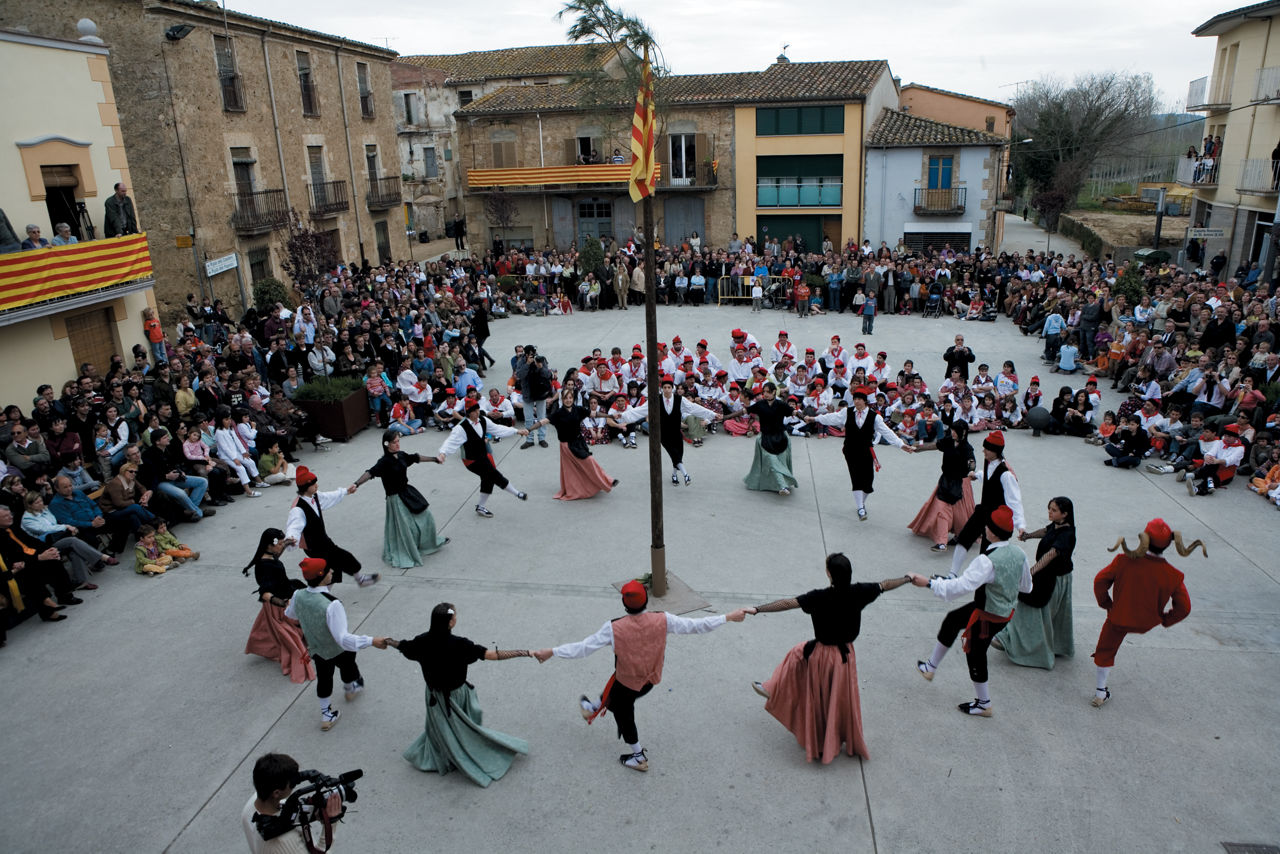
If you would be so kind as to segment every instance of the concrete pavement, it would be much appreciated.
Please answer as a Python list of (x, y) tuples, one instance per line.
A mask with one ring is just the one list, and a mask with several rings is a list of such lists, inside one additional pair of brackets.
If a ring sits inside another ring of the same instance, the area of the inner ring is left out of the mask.
[(1005, 214), (1005, 226), (1001, 250), (1023, 254), (1029, 249), (1039, 252), (1051, 251), (1055, 254), (1061, 253), (1065, 257), (1073, 253), (1078, 260), (1083, 258), (1085, 254), (1081, 245), (1076, 241), (1058, 233), (1050, 235), (1033, 222), (1024, 221), (1018, 211)]
[[(887, 594), (865, 611), (857, 647), (869, 762), (841, 756), (829, 766), (812, 765), (751, 690), (812, 628), (799, 612), (753, 617), (705, 636), (671, 638), (663, 683), (638, 705), (638, 724), (653, 767), (646, 776), (621, 769), (612, 720), (583, 725), (575, 698), (601, 689), (613, 665), (607, 650), (582, 661), (480, 663), (470, 670), (489, 726), (529, 739), (532, 752), (487, 790), (458, 775), (421, 774), (399, 757), (423, 726), (423, 686), (418, 668), (390, 650), (359, 653), (368, 686), (330, 733), (320, 732), (313, 684), (293, 686), (272, 663), (242, 654), (258, 606), (241, 571), (263, 526), (282, 526), (294, 491), (278, 487), (177, 532), (205, 557), (155, 580), (112, 568), (63, 624), (25, 623), (0, 653), (5, 702), (4, 773), (0, 778), (0, 845), (5, 851), (232, 852), (245, 850), (239, 819), (256, 756), (277, 749), (329, 774), (363, 767), (359, 801), (336, 836), (343, 849), (373, 852), (760, 849), (781, 851), (1216, 851), (1221, 841), (1280, 843), (1274, 772), (1280, 738), (1279, 691), (1269, 675), (1280, 651), (1274, 509), (1237, 485), (1210, 498), (1191, 499), (1173, 478), (1103, 468), (1101, 450), (1072, 439), (1011, 434), (1007, 454), (1021, 480), (1030, 526), (1042, 524), (1048, 499), (1065, 494), (1076, 502), (1080, 534), (1074, 588), (1076, 656), (1048, 672), (1018, 668), (991, 652), (994, 718), (966, 719), (954, 709), (972, 694), (961, 651), (953, 651), (931, 684), (915, 673), (948, 607), (926, 591), (905, 587)], [(425, 630), (432, 605), (449, 600), (459, 609), (457, 632), (485, 645), (536, 647), (583, 638), (621, 611), (612, 583), (648, 571), (647, 452), (599, 447), (596, 458), (622, 484), (615, 492), (586, 502), (556, 503), (558, 451), (495, 445), (499, 466), (531, 499), (495, 495), (491, 521), (473, 514), (477, 482), (456, 459), (412, 471), (450, 545), (412, 571), (381, 568), (382, 493), (371, 483), (328, 516), (334, 536), (384, 576), (375, 587), (338, 586), (356, 632), (406, 637)], [(797, 490), (788, 498), (743, 489), (751, 442), (719, 434), (685, 456), (694, 485), (664, 486), (668, 566), (720, 612), (823, 585), (823, 555), (845, 550), (860, 581), (945, 568), (905, 526), (934, 486), (940, 458), (884, 450), (868, 522), (857, 522), (837, 439), (795, 440)], [(894, 368), (912, 357), (932, 384), (942, 377), (942, 353), (956, 331), (992, 366), (1013, 357), (1024, 381), (1039, 372), (1047, 395), (1058, 386), (1037, 360), (1038, 344), (1009, 325), (883, 316), (869, 338), (849, 314), (812, 318), (715, 306), (659, 310), (660, 336), (708, 340), (723, 359), (730, 329), (742, 325), (767, 344), (784, 327), (798, 345), (822, 348), (832, 333), (888, 351)], [(1186, 573), (1194, 607), (1187, 622), (1127, 640), (1111, 678), (1113, 698), (1101, 711), (1090, 708), (1094, 669), (1089, 658), (1102, 618), (1090, 586), (1117, 536), (1134, 537), (1154, 514), (1208, 545), (1210, 557), (1173, 558)], [(504, 365), (514, 346), (534, 341), (561, 371), (591, 349), (643, 341), (642, 311), (496, 321), (488, 348)], [(377, 436), (369, 431), (325, 455), (305, 454), (326, 489), (346, 485), (378, 458)], [(405, 439), (405, 450), (434, 453), (443, 434)]]

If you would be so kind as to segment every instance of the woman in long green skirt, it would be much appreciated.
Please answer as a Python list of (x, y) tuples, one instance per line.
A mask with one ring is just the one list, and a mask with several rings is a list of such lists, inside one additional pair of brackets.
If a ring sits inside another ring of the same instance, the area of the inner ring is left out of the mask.
[(401, 755), (421, 771), (436, 771), (443, 774), (455, 769), (461, 771), (474, 782), (485, 787), (505, 774), (518, 754), (528, 754), (528, 742), (481, 726), (482, 714), (474, 688), (467, 680), (468, 665), (480, 661), (496, 661), (519, 657), (531, 657), (529, 650), (488, 650), (466, 638), (451, 634), (457, 620), (456, 608), (450, 603), (440, 603), (432, 610), (430, 630), (410, 640), (388, 640), (388, 645), (397, 649), (407, 658), (420, 664), (426, 685), (426, 718), (423, 732)]
[(1048, 503), (1049, 524), (1037, 531), (1021, 534), (1020, 539), (1040, 539), (1036, 561), (1032, 568), (1033, 588), (1030, 593), (1020, 594), (1012, 619), (993, 641), (993, 646), (1004, 650), (1014, 664), (1053, 670), (1056, 656), (1072, 657), (1074, 653), (1071, 574), (1073, 567), (1072, 557), (1076, 542), (1073, 502), (1068, 498), (1060, 495)]
[(786, 496), (798, 483), (792, 472), (791, 449), (783, 421), (793, 413), (793, 407), (777, 399), (777, 389), (771, 382), (763, 386), (761, 399), (747, 407), (747, 411), (759, 419), (760, 431), (755, 443), (752, 467), (743, 480), (748, 489), (774, 492)]
[(398, 568), (422, 566), (424, 556), (434, 553), (449, 542), (449, 538), (439, 536), (426, 499), (408, 481), (408, 466), (427, 460), (438, 462), (435, 458), (401, 452), (400, 447), (400, 434), (388, 429), (383, 436), (383, 455), (377, 463), (356, 480), (357, 487), (374, 478), (380, 478), (386, 497), (383, 562)]

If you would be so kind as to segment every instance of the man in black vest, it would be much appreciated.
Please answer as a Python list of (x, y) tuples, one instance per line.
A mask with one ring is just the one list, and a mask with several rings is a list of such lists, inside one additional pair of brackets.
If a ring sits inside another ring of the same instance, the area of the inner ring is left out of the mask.
[(816, 422), (828, 426), (843, 427), (845, 431), (843, 450), (857, 507), (858, 518), (864, 522), (868, 519), (865, 504), (866, 496), (873, 491), (874, 473), (878, 464), (873, 449), (877, 437), (909, 454), (914, 450), (904, 443), (887, 425), (881, 415), (868, 406), (868, 396), (873, 390), (866, 387), (859, 387), (850, 392), (854, 406), (831, 413), (805, 417), (806, 422)]
[(298, 496), (290, 510), (285, 530), (286, 538), (296, 542), (310, 558), (322, 558), (333, 571), (333, 584), (340, 582), (344, 571), (352, 575), (360, 587), (370, 586), (380, 579), (380, 573), (363, 573), (360, 561), (348, 551), (336, 545), (328, 535), (325, 524), (324, 511), (331, 509), (357, 490), (355, 483), (343, 489), (319, 493), (317, 475), (304, 466), (298, 466), (295, 477)]
[(481, 411), (478, 400), (468, 399), (465, 410), (466, 417), (453, 428), (438, 452), (435, 460), (442, 465), (448, 455), (461, 448), (464, 466), (481, 479), (480, 496), (474, 512), (481, 517), (491, 518), (495, 515), (487, 507), (487, 501), (495, 485), (512, 494), (520, 500), (527, 500), (527, 494), (513, 487), (508, 480), (496, 467), (486, 436), (490, 435), (497, 439), (513, 435), (530, 435), (528, 430), (499, 424), (486, 418)]
[[(661, 377), (660, 386), (661, 392), (659, 422), (659, 441), (668, 454), (673, 468), (671, 479), (673, 484), (679, 484), (679, 477), (683, 476), (686, 487), (690, 485), (692, 478), (683, 464), (684, 442), (682, 424), (685, 418), (695, 417), (709, 423), (722, 419), (717, 414), (674, 393), (675, 383), (672, 374), (665, 374)], [(643, 421), (648, 415), (648, 404), (627, 408), (614, 419), (626, 425)]]
[(1003, 505), (1009, 507), (1013, 515), (1014, 533), (1020, 533), (1026, 528), (1019, 483), (1003, 458), (1005, 443), (1003, 431), (993, 431), (983, 440), (984, 465), (982, 471), (981, 498), (971, 517), (954, 540), (955, 548), (952, 564), (952, 574), (959, 575), (963, 567), (969, 549), (980, 540), (982, 550), (988, 545), (985, 535), (992, 511)]

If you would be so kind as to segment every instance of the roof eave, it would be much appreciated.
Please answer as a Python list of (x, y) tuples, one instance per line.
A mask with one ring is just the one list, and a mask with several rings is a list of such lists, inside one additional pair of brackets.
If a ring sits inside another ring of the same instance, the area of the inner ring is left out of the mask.
[(1259, 3), (1222, 13), (1211, 18), (1201, 25), (1191, 31), (1194, 36), (1201, 37), (1222, 35), (1251, 20), (1263, 20), (1280, 15), (1280, 0), (1276, 2)]

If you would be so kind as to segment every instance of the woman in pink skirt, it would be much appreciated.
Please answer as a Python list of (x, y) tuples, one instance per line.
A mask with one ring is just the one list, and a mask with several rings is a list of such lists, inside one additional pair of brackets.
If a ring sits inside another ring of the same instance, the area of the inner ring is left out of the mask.
[(974, 450), (967, 440), (968, 424), (957, 418), (948, 428), (948, 433), (936, 442), (916, 446), (916, 451), (936, 449), (943, 453), (942, 471), (936, 487), (915, 518), (908, 526), (915, 534), (933, 540), (932, 552), (944, 554), (951, 534), (958, 534), (974, 512), (974, 502), (970, 481), (974, 477), (975, 459)]
[(602, 491), (608, 492), (620, 482), (608, 476), (593, 457), (583, 436), (582, 424), (589, 414), (585, 408), (574, 403), (574, 393), (572, 389), (566, 389), (561, 392), (560, 405), (544, 419), (534, 423), (531, 430), (547, 423), (555, 428), (560, 444), (560, 490), (554, 497), (560, 500), (588, 499)]
[(746, 611), (750, 613), (767, 613), (799, 608), (811, 616), (815, 638), (792, 648), (766, 683), (754, 682), (752, 687), (766, 699), (765, 709), (791, 731), (805, 751), (807, 762), (816, 758), (828, 765), (844, 746), (850, 756), (870, 757), (863, 737), (854, 643), (859, 633), (862, 610), (884, 592), (908, 583), (910, 575), (878, 582), (853, 584), (851, 564), (845, 554), (829, 554), (825, 564), (830, 587), (812, 590), (797, 597), (779, 600)]
[(257, 593), (262, 603), (261, 609), (252, 627), (245, 651), (280, 663), (282, 672), (296, 683), (315, 680), (316, 673), (298, 623), (284, 616), (284, 610), (296, 589), (306, 586), (298, 579), (289, 579), (279, 556), (294, 541), (285, 538), (281, 529), (269, 528), (262, 533), (254, 558), (242, 571), (245, 576), (252, 567), (258, 586)]

